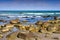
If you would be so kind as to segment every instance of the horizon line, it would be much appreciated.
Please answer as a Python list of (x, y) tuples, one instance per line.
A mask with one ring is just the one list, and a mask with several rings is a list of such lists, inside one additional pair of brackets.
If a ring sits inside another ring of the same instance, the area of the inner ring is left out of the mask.
[(60, 11), (60, 10), (0, 10), (1, 11)]

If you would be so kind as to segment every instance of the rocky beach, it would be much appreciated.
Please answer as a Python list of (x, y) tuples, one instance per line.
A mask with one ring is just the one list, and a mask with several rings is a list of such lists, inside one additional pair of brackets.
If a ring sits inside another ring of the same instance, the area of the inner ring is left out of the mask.
[[(19, 16), (19, 14), (13, 16), (13, 15), (10, 15), (10, 14), (9, 15), (6, 15), (4, 14), (3, 16), (2, 15), (0, 16), (0, 40), (60, 40), (60, 17), (59, 16), (50, 16), (49, 14), (48, 16), (37, 16), (35, 15), (34, 17), (32, 14), (31, 16), (26, 16), (26, 13), (25, 16)], [(5, 15), (5, 16), (4, 15)]]

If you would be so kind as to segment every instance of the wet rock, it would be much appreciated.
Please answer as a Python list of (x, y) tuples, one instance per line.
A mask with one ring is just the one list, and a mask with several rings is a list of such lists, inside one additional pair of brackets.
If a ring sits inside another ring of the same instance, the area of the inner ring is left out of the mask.
[(14, 24), (20, 23), (20, 22), (18, 18), (14, 20), (9, 21), (11, 22), (9, 23)]
[(29, 22), (26, 20), (21, 21), (24, 23)]
[(41, 25), (43, 23), (40, 21), (38, 21), (34, 24), (37, 25)]
[(4, 22), (2, 23), (8, 22), (5, 20), (1, 20), (0, 18), (0, 22)]

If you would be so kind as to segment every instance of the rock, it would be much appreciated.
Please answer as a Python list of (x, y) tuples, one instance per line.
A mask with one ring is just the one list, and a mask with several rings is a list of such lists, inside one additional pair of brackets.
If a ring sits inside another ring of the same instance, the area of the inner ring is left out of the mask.
[(2, 20), (0, 20), (0, 22), (6, 22), (8, 21)]
[(7, 28), (11, 28), (14, 27), (14, 24), (12, 24), (8, 23), (10, 24), (5, 24), (6, 29)]
[(20, 23), (20, 22), (18, 18), (14, 20), (11, 20), (10, 23), (12, 24)]
[(18, 31), (10, 34), (6, 37), (7, 39), (8, 40), (18, 40), (16, 39), (21, 40), (40, 40), (40, 38), (35, 35), (33, 34), (35, 33), (32, 33), (28, 32), (30, 33), (24, 32), (22, 32)]
[(3, 36), (4, 35), (0, 34), (0, 38), (3, 38)]
[(26, 20), (21, 21), (24, 23), (29, 22)]
[(34, 24), (37, 25), (41, 25), (43, 23), (40, 21), (38, 21)]
[(8, 28), (4, 28), (0, 31), (4, 33), (9, 31), (9, 29)]

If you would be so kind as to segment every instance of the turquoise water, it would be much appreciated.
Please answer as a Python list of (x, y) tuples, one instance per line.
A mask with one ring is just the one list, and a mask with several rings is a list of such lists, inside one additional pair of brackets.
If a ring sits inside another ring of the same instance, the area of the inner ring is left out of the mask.
[[(53, 16), (60, 16), (60, 11), (0, 11), (0, 21), (2, 19), (3, 20), (7, 20), (7, 22), (5, 23), (7, 23), (11, 20), (18, 18), (19, 18), (21, 22), (24, 20), (26, 20), (30, 23), (34, 23), (41, 20), (42, 21), (53, 20), (55, 18)], [(43, 16), (47, 16), (48, 15), (52, 16), (51, 17), (44, 18)], [(0, 22), (0, 25), (4, 23)], [(25, 18), (26, 17), (28, 18)]]
[(0, 11), (0, 15), (3, 14), (15, 15), (27, 15), (29, 16), (34, 15), (57, 15), (55, 16), (59, 15), (58, 16), (60, 15), (60, 11)]

